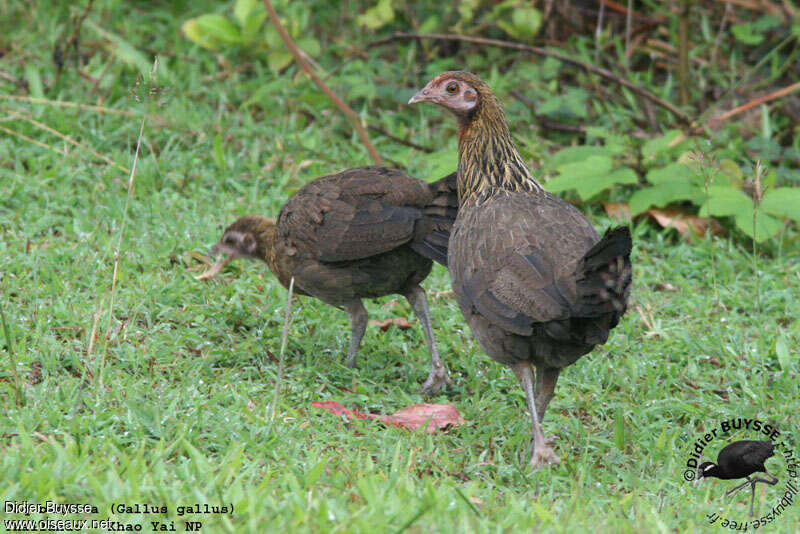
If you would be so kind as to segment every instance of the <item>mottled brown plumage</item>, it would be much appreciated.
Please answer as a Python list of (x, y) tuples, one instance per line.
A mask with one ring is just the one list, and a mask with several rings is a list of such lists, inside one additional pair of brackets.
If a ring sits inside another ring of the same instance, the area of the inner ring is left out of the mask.
[(312, 296), (348, 312), (351, 325), (351, 338), (347, 362), (352, 368), (367, 324), (367, 313), (360, 299), (399, 293), (409, 301), (423, 328), (431, 355), (431, 369), (422, 391), (434, 393), (451, 380), (438, 355), (431, 326), (426, 296), (419, 284), (430, 272), (433, 259), (446, 265), (449, 232), (457, 211), (455, 173), (432, 184), (411, 177), (398, 170), (372, 166), (356, 168), (317, 179), (297, 191), (283, 206), (276, 221), (258, 216), (243, 217), (227, 228), (215, 251), (227, 257), (211, 270), (213, 275), (220, 270), (222, 264), (238, 257), (252, 257), (265, 261), (281, 283), (287, 288), (293, 276), (297, 294)]
[[(530, 462), (535, 466), (559, 461), (544, 437), (539, 423), (553, 394), (559, 371), (607, 340), (608, 335), (625, 310), (631, 279), (631, 239), (627, 226), (611, 230), (601, 239), (590, 223), (574, 206), (546, 192), (530, 173), (513, 142), (501, 107), (488, 86), (472, 73), (447, 72), (436, 77), (409, 102), (435, 102), (454, 112), (459, 124), (459, 163), (458, 174), (459, 210), (449, 243), (448, 267), (459, 306), (477, 340), (493, 359), (512, 367), (526, 394), (533, 425), (532, 436), (534, 448)], [(532, 366), (536, 368), (536, 393), (534, 389)]]

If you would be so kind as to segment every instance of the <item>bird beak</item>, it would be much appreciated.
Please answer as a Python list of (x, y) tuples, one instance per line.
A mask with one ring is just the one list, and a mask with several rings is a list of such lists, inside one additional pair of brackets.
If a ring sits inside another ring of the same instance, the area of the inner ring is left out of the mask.
[(232, 261), (234, 255), (229, 255), (216, 261), (213, 266), (203, 273), (195, 277), (198, 280), (205, 280), (210, 279), (216, 276), (226, 265)]
[(695, 479), (693, 483), (693, 487), (696, 487), (700, 482), (703, 478), (703, 477), (698, 475)]
[(432, 94), (427, 86), (421, 90), (411, 97), (408, 103), (409, 105), (424, 102), (436, 102), (436, 97)]

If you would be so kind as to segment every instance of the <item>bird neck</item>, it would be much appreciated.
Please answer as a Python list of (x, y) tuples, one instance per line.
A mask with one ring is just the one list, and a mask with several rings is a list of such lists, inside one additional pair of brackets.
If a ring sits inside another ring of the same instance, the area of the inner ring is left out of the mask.
[(544, 192), (542, 186), (531, 174), (513, 142), (502, 108), (492, 93), (488, 91), (480, 95), (478, 106), (471, 114), (459, 117), (459, 144), (458, 189), (460, 206), (471, 199), (480, 202), (500, 191), (522, 191), (530, 193)]
[(703, 477), (713, 477), (720, 478), (721, 471), (718, 465), (714, 465), (709, 468), (703, 472)]

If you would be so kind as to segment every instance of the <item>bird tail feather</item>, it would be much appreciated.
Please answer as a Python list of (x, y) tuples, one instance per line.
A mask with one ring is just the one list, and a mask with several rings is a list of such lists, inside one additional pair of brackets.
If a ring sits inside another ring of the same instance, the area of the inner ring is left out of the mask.
[(612, 322), (611, 327), (615, 326), (626, 308), (632, 279), (632, 268), (630, 257), (632, 242), (630, 231), (626, 225), (608, 230), (605, 234), (584, 256), (582, 274), (577, 283), (577, 298), (575, 314), (584, 317), (596, 317), (612, 313)]
[(451, 230), (458, 212), (458, 202), (456, 172), (451, 174), (435, 182), (429, 184), (433, 197), (432, 201), (424, 207), (422, 220), (418, 222), (416, 234), (411, 244), (412, 249), (421, 255), (447, 267), (448, 244)]

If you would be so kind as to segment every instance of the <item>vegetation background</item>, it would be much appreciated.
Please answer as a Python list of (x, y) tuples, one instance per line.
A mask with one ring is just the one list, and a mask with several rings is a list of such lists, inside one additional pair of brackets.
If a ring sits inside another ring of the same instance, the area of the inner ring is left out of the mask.
[[(407, 108), (409, 96), (441, 70), (467, 69), (482, 75), (504, 104), (515, 140), (537, 176), (588, 214), (599, 229), (633, 216), (635, 284), (628, 313), (607, 343), (564, 372), (544, 425), (562, 459), (561, 465), (532, 473), (521, 455), (529, 433), (522, 394), (511, 374), (479, 350), (448, 291), (447, 271), (438, 266), (427, 282), (439, 348), (456, 385), (431, 401), (458, 406), (467, 424), (431, 436), (364, 421), (345, 422), (310, 404), (329, 399), (366, 411), (388, 413), (423, 400), (417, 391), (427, 372), (427, 353), (419, 327), (367, 330), (357, 370), (342, 366), (347, 336), (346, 315), (311, 299), (295, 299), (282, 380), (276, 378), (286, 293), (262, 265), (239, 262), (210, 284), (194, 280), (209, 247), (233, 218), (250, 212), (275, 214), (292, 191), (317, 176), (374, 161), (348, 119), (295, 61), (259, 0), (97, 0), (0, 3), (0, 229), (0, 497), (5, 501), (92, 503), (104, 517), (132, 524), (203, 522), (204, 531), (534, 531), (685, 532), (706, 529), (706, 512), (746, 522), (747, 498), (722, 499), (727, 484), (713, 479), (695, 489), (681, 478), (691, 442), (721, 419), (754, 416), (777, 425), (796, 452), (800, 405), (798, 342), (800, 179), (800, 7), (788, 0), (676, 1), (421, 1), (272, 2), (282, 24), (316, 74), (353, 109), (381, 160), (431, 181), (455, 169), (455, 124), (437, 108)], [(413, 318), (406, 303), (388, 297), (368, 306), (373, 319)], [(233, 514), (177, 515), (176, 505), (233, 505)], [(112, 513), (111, 503), (168, 505), (167, 514)], [(772, 532), (798, 532), (799, 504), (767, 526)], [(771, 510), (779, 490), (758, 486), (757, 517)], [(776, 457), (766, 464), (785, 482), (786, 459)], [(395, 32), (458, 34), (455, 38), (411, 38)], [(470, 37), (517, 43), (473, 42)]]

